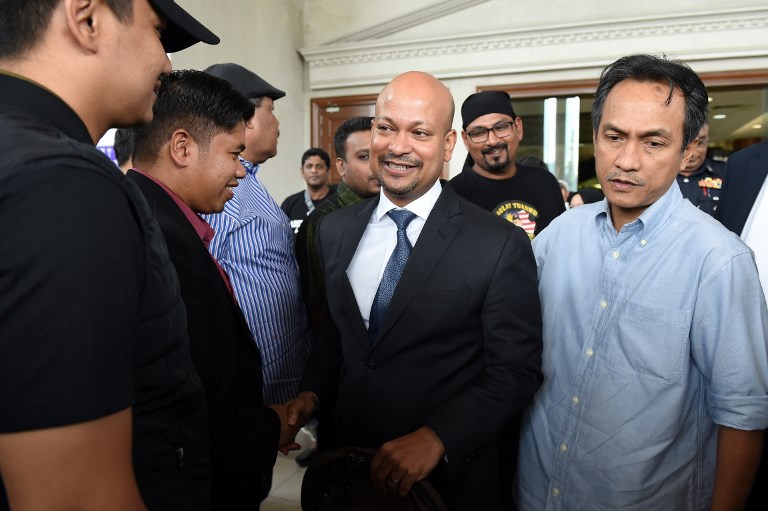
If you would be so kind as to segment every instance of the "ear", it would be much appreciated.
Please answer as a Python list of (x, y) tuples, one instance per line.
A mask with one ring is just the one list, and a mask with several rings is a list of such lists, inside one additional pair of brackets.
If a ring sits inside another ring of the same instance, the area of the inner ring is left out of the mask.
[(450, 160), (457, 140), (457, 135), (456, 130), (452, 129), (445, 135), (444, 144), (444, 161), (447, 162)]
[(468, 136), (466, 132), (467, 131), (462, 130), (461, 135), (462, 135), (462, 139), (465, 147), (468, 149)]
[(686, 146), (683, 151), (683, 158), (680, 165), (679, 171), (685, 170), (686, 167), (690, 159), (693, 155), (696, 144), (696, 140), (694, 140)]
[(344, 177), (346, 172), (346, 168), (344, 160), (341, 158), (336, 158), (335, 163), (336, 168), (339, 174), (342, 178)]
[(104, 18), (108, 7), (102, 2), (95, 0), (64, 0), (64, 6), (67, 23), (67, 27), (72, 37), (82, 48), (91, 53), (95, 53), (98, 49), (99, 36), (103, 31)]
[(178, 167), (185, 168), (189, 166), (197, 156), (198, 150), (198, 145), (192, 136), (185, 129), (177, 129), (172, 133), (168, 147), (168, 153), (171, 160)]
[(517, 128), (518, 134), (518, 141), (521, 141), (523, 137), (524, 130), (522, 118), (518, 116), (515, 120), (514, 123)]

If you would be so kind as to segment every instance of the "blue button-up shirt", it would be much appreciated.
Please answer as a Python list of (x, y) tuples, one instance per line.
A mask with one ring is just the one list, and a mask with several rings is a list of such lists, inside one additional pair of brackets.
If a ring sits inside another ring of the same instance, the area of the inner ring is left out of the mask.
[(266, 403), (281, 403), (295, 397), (310, 350), (310, 338), (304, 305), (300, 292), (299, 275), (293, 247), (293, 233), (288, 219), (257, 177), (259, 166), (241, 159), (247, 173), (234, 190), (234, 198), (227, 202), (222, 213), (204, 216), (216, 232), (208, 248), (229, 275), (237, 299), (261, 353), (264, 376), (264, 397)]
[(606, 201), (573, 209), (556, 220), (532, 242), (538, 266), (544, 328), (543, 372), (546, 378), (523, 422), (516, 493), (521, 511), (562, 510), (708, 510), (714, 481), (717, 424), (744, 430), (768, 428), (768, 315), (751, 251), (735, 236), (684, 199), (675, 185), (661, 198), (618, 232), (613, 228)]

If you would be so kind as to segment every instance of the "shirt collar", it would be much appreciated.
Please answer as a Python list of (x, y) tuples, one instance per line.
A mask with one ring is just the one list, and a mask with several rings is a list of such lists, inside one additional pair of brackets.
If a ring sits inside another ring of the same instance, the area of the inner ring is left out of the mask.
[[(642, 231), (646, 238), (653, 236), (665, 223), (679, 205), (683, 198), (682, 194), (675, 180), (664, 195), (663, 195), (652, 204), (634, 221), (624, 225), (620, 231), (627, 232)], [(616, 233), (611, 220), (608, 199), (601, 201), (595, 211), (596, 222), (604, 222), (607, 228)]]
[(239, 156), (240, 161), (245, 169), (247, 174), (253, 175), (257, 175), (260, 168), (260, 165), (251, 162)]
[(132, 170), (140, 174), (154, 182), (166, 192), (179, 208), (190, 223), (207, 248), (215, 233), (212, 227), (201, 217), (197, 214), (174, 192), (163, 183), (150, 174), (134, 166)]
[(342, 181), (338, 185), (336, 191), (337, 195), (345, 205), (351, 205), (361, 200), (361, 198), (355, 194), (355, 192), (350, 188)]
[[(441, 183), (438, 179), (429, 190), (420, 197), (408, 204), (402, 209), (406, 209), (412, 212), (424, 220), (426, 220), (438, 199), (441, 193), (442, 189)], [(381, 221), (384, 216), (392, 209), (398, 209), (400, 207), (391, 202), (384, 192), (383, 187), (380, 191), (380, 199), (374, 216), (377, 221)]]
[(83, 143), (94, 145), (86, 126), (73, 109), (60, 98), (40, 84), (21, 76), (4, 71), (0, 71), (0, 103), (5, 108), (15, 110), (37, 118), (46, 123), (53, 126), (69, 137)]

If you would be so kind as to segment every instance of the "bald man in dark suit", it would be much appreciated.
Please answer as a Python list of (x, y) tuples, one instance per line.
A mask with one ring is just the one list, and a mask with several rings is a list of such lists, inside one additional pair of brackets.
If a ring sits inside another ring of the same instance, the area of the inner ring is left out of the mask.
[(317, 340), (299, 396), (289, 406), (289, 420), (307, 417), (325, 403), (334, 403), (334, 445), (379, 448), (371, 466), (372, 482), (386, 493), (407, 494), (414, 482), (429, 477), (451, 509), (499, 509), (497, 434), (503, 425), (528, 402), (540, 385), (541, 322), (535, 264), (525, 232), (460, 198), (440, 177), (444, 162), (450, 160), (457, 134), (451, 127), (454, 105), (449, 90), (429, 74), (410, 72), (395, 78), (380, 94), (372, 127), (370, 158), (372, 169), (382, 185), (381, 195), (330, 214), (319, 223), (318, 236), (333, 326)]

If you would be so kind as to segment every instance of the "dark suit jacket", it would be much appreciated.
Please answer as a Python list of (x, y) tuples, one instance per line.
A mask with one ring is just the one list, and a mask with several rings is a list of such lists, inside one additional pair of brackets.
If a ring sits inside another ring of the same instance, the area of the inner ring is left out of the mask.
[(755, 201), (768, 174), (768, 140), (746, 148), (731, 155), (726, 163), (726, 174), (728, 178), (725, 182), (723, 193), (723, 198), (716, 216), (725, 227), (737, 234), (741, 234)]
[(302, 388), (316, 392), (321, 404), (335, 401), (336, 446), (378, 447), (383, 443), (414, 431), (424, 425), (431, 427), (444, 442), (449, 463), (439, 465), (432, 476), (448, 504), (457, 509), (491, 509), (499, 504), (494, 483), (497, 479), (496, 434), (506, 422), (529, 401), (541, 383), (541, 321), (536, 268), (528, 237), (523, 230), (460, 198), (446, 183), (408, 260), (375, 344), (371, 344), (346, 272), (378, 201), (378, 197), (339, 210), (322, 219), (317, 233), (326, 281), (328, 305), (335, 327), (317, 337)]
[(232, 493), (242, 489), (242, 499), (254, 505), (256, 481), (245, 488), (232, 488), (231, 481), (239, 478), (241, 473), (270, 473), (275, 462), (279, 438), (280, 424), (277, 414), (263, 405), (261, 360), (257, 346), (253, 342), (246, 322), (239, 307), (231, 295), (206, 247), (186, 217), (165, 190), (143, 175), (129, 170), (128, 178), (135, 182), (143, 192), (161, 228), (180, 282), (181, 294), (186, 306), (191, 350), (193, 360), (204, 387), (211, 435), (214, 509), (224, 509), (220, 499), (236, 499)]

